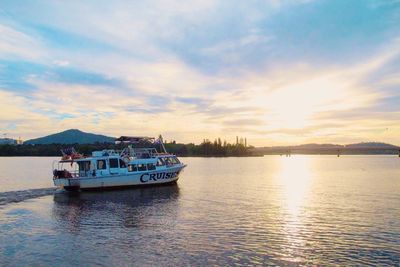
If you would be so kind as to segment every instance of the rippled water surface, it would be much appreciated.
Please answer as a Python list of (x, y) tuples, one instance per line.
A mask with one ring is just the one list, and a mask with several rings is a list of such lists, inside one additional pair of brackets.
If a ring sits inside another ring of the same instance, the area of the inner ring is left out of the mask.
[(146, 266), (207, 265), (268, 265), (378, 265), (398, 266), (400, 257), (400, 158), (392, 156), (295, 156), (289, 157), (268, 156), (261, 158), (182, 158), (188, 166), (175, 186), (132, 189), (104, 192), (90, 192), (70, 194), (51, 189), (51, 158), (0, 158), (0, 265), (18, 266), (25, 265), (101, 265), (105, 266), (126, 265)]

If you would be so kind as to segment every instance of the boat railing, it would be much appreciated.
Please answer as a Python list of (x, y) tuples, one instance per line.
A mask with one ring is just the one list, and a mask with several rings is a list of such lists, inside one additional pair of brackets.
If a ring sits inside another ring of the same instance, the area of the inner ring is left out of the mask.
[(76, 167), (72, 168), (74, 161), (70, 160), (63, 160), (59, 161), (53, 161), (53, 177), (54, 179), (61, 178), (77, 178), (82, 177), (79, 170), (76, 165), (74, 166)]
[(159, 155), (159, 154), (155, 148), (137, 148), (127, 147), (120, 152), (120, 156), (123, 157), (130, 157), (142, 159), (145, 158), (153, 158)]
[(65, 170), (67, 169), (59, 170), (55, 169), (53, 172), (54, 179), (61, 178), (73, 179), (74, 178), (80, 178), (95, 177), (96, 175), (94, 170)]
[(54, 171), (53, 169), (53, 179), (69, 179), (82, 177), (79, 172), (80, 171), (72, 171), (64, 169), (65, 170), (59, 170), (55, 169)]

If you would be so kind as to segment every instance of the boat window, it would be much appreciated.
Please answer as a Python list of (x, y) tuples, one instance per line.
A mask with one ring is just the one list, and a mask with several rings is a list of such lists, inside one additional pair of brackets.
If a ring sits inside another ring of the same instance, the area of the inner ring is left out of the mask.
[(179, 164), (180, 163), (178, 159), (176, 157), (172, 157), (171, 159), (173, 164)]
[(136, 165), (138, 166), (138, 171), (146, 171), (147, 169), (146, 170), (146, 165), (144, 164), (140, 164)]
[(126, 164), (123, 160), (119, 159), (120, 168), (126, 168)]
[(77, 162), (79, 167), (79, 171), (89, 171), (90, 169), (90, 161), (80, 161), (78, 162)]
[(97, 160), (97, 169), (105, 169), (107, 168), (106, 163), (106, 161), (104, 160)]
[(156, 164), (156, 166), (161, 166), (165, 165), (165, 163), (163, 159), (162, 158), (158, 158), (158, 160)]
[(170, 158), (168, 157), (164, 159), (166, 163), (167, 166), (173, 165), (173, 164)]
[(110, 168), (118, 168), (118, 159), (114, 158), (112, 158), (108, 161), (110, 161)]
[(128, 171), (131, 172), (135, 172), (139, 169), (137, 169), (137, 165), (136, 164), (130, 165), (132, 164), (128, 165)]
[(147, 169), (150, 170), (155, 170), (156, 168), (156, 166), (152, 163), (148, 163), (147, 165)]

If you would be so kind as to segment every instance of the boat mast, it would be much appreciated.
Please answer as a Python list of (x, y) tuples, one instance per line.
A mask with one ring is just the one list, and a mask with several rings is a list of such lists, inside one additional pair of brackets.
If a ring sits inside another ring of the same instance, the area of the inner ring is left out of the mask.
[(162, 136), (160, 133), (159, 138), (159, 140), (164, 153), (168, 153), (167, 152), (164, 145)]

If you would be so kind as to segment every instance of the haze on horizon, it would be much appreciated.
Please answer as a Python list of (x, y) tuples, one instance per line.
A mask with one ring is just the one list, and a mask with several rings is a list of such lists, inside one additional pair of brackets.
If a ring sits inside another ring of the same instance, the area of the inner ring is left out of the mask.
[(4, 1), (0, 6), (0, 134), (7, 133), (9, 137), (30, 139), (73, 128), (95, 133), (113, 136), (126, 135), (155, 135), (162, 133), (166, 139), (198, 143), (205, 138), (213, 139), (218, 137), (232, 142), (237, 135), (247, 137), (250, 144), (258, 146), (309, 143), (340, 143), (379, 141), (400, 145), (400, 0), (379, 1), (314, 1), (310, 0), (294, 1), (277, 0), (265, 1), (67, 1)]

